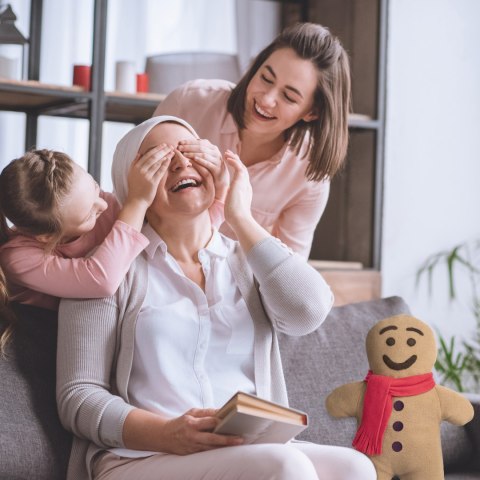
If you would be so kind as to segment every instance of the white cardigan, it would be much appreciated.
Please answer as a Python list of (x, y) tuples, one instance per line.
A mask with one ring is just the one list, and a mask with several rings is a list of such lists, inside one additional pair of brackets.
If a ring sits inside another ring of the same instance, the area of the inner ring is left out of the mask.
[[(128, 403), (128, 384), (133, 358), (136, 320), (145, 297), (148, 279), (146, 258), (141, 254), (130, 269), (115, 295), (104, 299), (62, 300), (59, 313), (57, 364), (57, 401), (61, 423), (75, 434), (67, 480), (84, 480), (90, 477), (90, 464), (93, 457), (99, 450), (124, 446), (122, 438), (123, 424), (127, 415), (134, 407)], [(228, 259), (238, 286), (254, 322), (255, 334), (254, 359), (255, 385), (258, 396), (288, 405), (287, 395), (276, 332), (299, 336), (312, 332), (324, 321), (333, 304), (333, 296), (322, 276), (303, 259), (272, 236), (256, 244), (245, 257), (238, 244)]]

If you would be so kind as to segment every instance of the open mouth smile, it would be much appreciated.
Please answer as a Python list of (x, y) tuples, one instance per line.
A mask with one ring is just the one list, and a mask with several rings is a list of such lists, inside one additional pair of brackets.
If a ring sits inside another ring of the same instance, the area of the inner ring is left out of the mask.
[(407, 369), (411, 367), (416, 361), (418, 356), (414, 355), (413, 355), (405, 361), (400, 363), (397, 363), (392, 360), (386, 355), (382, 356), (384, 362), (390, 369), (398, 371)]
[(260, 107), (257, 103), (258, 102), (254, 101), (254, 108), (256, 113), (261, 117), (267, 120), (271, 120), (276, 118), (275, 116), (271, 115)]
[(170, 189), (173, 193), (190, 188), (194, 188), (200, 186), (201, 182), (193, 178), (184, 178), (179, 181)]

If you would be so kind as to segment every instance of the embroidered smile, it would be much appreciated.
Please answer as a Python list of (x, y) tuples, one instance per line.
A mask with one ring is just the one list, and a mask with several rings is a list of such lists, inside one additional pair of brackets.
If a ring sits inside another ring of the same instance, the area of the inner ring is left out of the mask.
[(414, 355), (413, 355), (405, 361), (400, 363), (397, 363), (390, 359), (387, 355), (383, 355), (383, 360), (386, 365), (391, 369), (396, 371), (403, 370), (410, 368), (416, 361), (418, 356)]

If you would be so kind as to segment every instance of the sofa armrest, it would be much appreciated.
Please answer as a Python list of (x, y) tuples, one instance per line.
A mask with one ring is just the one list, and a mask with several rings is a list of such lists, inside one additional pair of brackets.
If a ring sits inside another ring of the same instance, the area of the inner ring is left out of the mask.
[(446, 472), (453, 473), (467, 473), (480, 472), (480, 460), (478, 453), (480, 450), (480, 394), (464, 394), (472, 404), (474, 408), (474, 418), (467, 424), (463, 427), (455, 426), (447, 422), (442, 422), (442, 446), (445, 468)]
[(465, 427), (468, 435), (473, 445), (473, 450), (475, 453), (472, 460), (472, 467), (476, 472), (480, 472), (480, 458), (478, 454), (480, 451), (480, 394), (469, 393), (465, 395), (471, 402), (474, 408), (474, 417)]
[[(57, 312), (28, 305), (12, 304), (17, 320), (13, 337), (7, 346), (7, 357), (0, 356), (0, 376), (1, 380), (0, 395), (0, 479), (26, 478), (31, 479), (65, 479), (66, 475), (72, 438), (72, 434), (63, 429), (58, 416), (55, 396), (56, 362)], [(0, 318), (0, 329), (3, 322)]]

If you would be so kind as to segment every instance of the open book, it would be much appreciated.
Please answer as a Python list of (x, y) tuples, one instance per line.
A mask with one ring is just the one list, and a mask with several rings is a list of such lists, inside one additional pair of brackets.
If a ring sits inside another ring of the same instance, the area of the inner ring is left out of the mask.
[(222, 420), (213, 431), (216, 433), (238, 435), (244, 438), (246, 444), (257, 443), (285, 443), (306, 428), (308, 424), (308, 418), (306, 413), (271, 402), (243, 392), (237, 392), (215, 415)]

